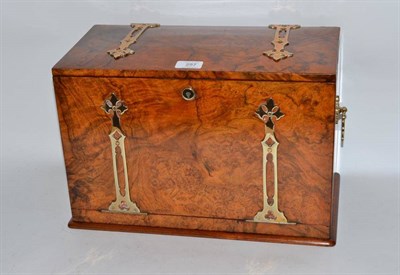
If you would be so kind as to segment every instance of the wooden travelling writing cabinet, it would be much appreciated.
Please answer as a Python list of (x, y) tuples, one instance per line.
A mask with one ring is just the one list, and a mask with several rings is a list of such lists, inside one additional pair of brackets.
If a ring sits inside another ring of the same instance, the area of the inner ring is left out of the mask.
[(295, 25), (272, 25), (268, 27), (209, 27), (163, 26), (156, 24), (133, 24), (125, 26), (95, 25), (52, 69), (65, 162), (72, 213), (69, 227), (76, 228), (124, 231), (332, 246), (336, 241), (339, 183), (339, 175), (335, 169), (335, 161), (344, 129), (347, 108), (340, 107), (338, 95), (339, 27), (306, 27)]

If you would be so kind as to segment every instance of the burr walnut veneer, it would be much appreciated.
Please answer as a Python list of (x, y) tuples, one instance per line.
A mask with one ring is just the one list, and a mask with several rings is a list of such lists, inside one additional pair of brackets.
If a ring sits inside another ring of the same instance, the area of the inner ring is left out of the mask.
[[(282, 29), (263, 27), (193, 27), (152, 25), (147, 27), (139, 24), (130, 26), (95, 26), (53, 67), (53, 76), (72, 212), (70, 227), (79, 228), (210, 237), (332, 246), (336, 241), (337, 213), (340, 175), (334, 172), (336, 91), (339, 31), (336, 27), (297, 27)], [(284, 49), (272, 50), (280, 43), (274, 38), (283, 39)]]

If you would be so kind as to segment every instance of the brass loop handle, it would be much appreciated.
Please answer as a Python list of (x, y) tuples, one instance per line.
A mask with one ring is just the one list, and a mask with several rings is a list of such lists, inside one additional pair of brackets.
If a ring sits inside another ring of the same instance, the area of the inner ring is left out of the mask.
[(344, 144), (345, 132), (345, 127), (347, 115), (347, 111), (348, 111), (347, 107), (343, 106), (340, 106), (340, 100), (339, 96), (336, 96), (335, 116), (335, 123), (338, 124), (340, 119), (341, 121), (341, 146), (342, 148)]

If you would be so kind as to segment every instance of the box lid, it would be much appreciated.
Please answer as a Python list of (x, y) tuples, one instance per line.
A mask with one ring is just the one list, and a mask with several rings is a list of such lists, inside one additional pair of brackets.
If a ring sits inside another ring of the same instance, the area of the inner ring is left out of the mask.
[[(58, 76), (140, 77), (159, 78), (227, 79), (246, 80), (301, 81), (334, 82), (336, 78), (339, 46), (339, 35), (340, 29), (336, 27), (302, 27), (290, 30), (288, 39), (289, 43), (284, 50), (293, 53), (293, 56), (276, 61), (262, 53), (274, 48), (273, 42), (277, 30), (266, 27), (222, 27), (188, 26), (161, 26), (153, 28), (149, 28), (140, 35), (135, 43), (128, 47), (136, 53), (116, 59), (106, 52), (119, 47), (120, 43), (132, 30), (132, 26), (110, 25), (95, 25), (53, 68), (53, 75)], [(196, 69), (176, 68), (177, 61), (203, 61), (202, 66)]]

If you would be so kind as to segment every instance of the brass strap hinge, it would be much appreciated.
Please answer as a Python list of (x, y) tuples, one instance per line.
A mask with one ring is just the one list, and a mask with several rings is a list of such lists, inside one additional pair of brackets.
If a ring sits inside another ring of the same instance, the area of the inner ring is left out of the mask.
[(348, 109), (344, 106), (340, 106), (340, 97), (336, 95), (335, 117), (335, 123), (338, 124), (340, 119), (341, 121), (341, 146), (342, 148), (344, 144), (345, 130), (345, 123), (347, 116), (347, 111)]
[(271, 29), (276, 29), (274, 39), (270, 44), (274, 45), (274, 49), (266, 51), (263, 54), (271, 58), (275, 61), (279, 61), (286, 58), (293, 56), (293, 53), (289, 52), (285, 50), (285, 46), (289, 45), (289, 36), (290, 30), (292, 30), (300, 28), (300, 25), (269, 25), (270, 30)]
[(118, 48), (107, 51), (107, 53), (116, 59), (130, 55), (135, 53), (136, 52), (128, 47), (134, 44), (143, 33), (143, 32), (149, 28), (153, 28), (158, 27), (161, 25), (159, 24), (153, 24), (133, 23), (130, 25), (133, 29), (128, 33), (124, 39), (120, 41), (120, 45)]

